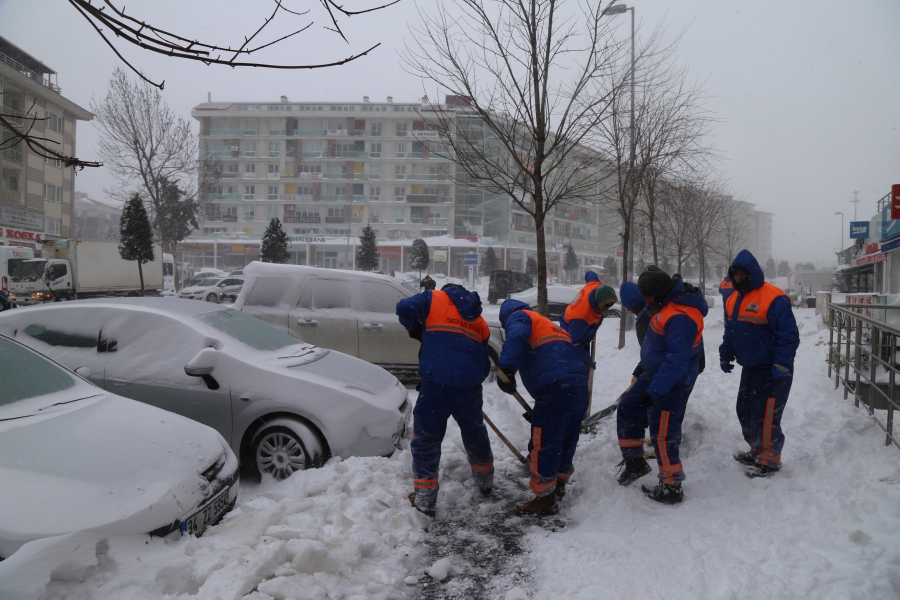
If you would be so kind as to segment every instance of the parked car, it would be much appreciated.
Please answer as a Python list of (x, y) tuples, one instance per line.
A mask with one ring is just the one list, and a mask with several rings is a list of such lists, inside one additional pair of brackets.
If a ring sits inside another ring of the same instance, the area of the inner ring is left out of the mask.
[[(105, 391), (25, 345), (0, 334), (0, 482), (0, 559), (7, 558), (30, 541), (87, 529), (114, 534), (148, 534), (162, 536), (201, 533), (234, 506), (238, 489), (238, 461), (222, 437), (214, 430), (196, 422)], [(82, 367), (79, 371), (86, 378), (91, 374)]]
[(223, 279), (211, 278), (204, 278), (189, 286), (183, 288), (178, 294), (179, 298), (202, 300), (213, 303), (220, 303), (224, 301), (236, 299), (242, 288), (244, 282), (243, 278), (233, 277), (221, 278)]
[[(245, 285), (233, 308), (264, 321), (299, 339), (318, 346), (337, 350), (380, 366), (405, 378), (413, 379), (418, 366), (419, 342), (410, 338), (406, 330), (399, 322), (395, 312), (396, 302), (415, 293), (401, 285), (392, 277), (364, 272), (253, 262), (245, 268)], [(498, 357), (502, 346), (499, 322), (491, 324), (490, 351)]]
[[(575, 298), (583, 286), (553, 285), (548, 285), (547, 289), (548, 295), (548, 318), (554, 321), (558, 321), (559, 317), (564, 313), (567, 307)], [(510, 295), (510, 298), (524, 302), (533, 308), (537, 307), (537, 287), (533, 287), (522, 292)], [(606, 318), (611, 319), (617, 319), (621, 317), (620, 309), (621, 305), (617, 303), (618, 308), (610, 308), (606, 314)]]
[(112, 392), (188, 417), (216, 429), (229, 443), (249, 476), (258, 477), (265, 472), (280, 480), (298, 470), (317, 467), (333, 456), (389, 456), (406, 435), (410, 411), (406, 389), (386, 371), (349, 356), (305, 343), (234, 309), (183, 300), (145, 297), (68, 302), (0, 313), (0, 331), (72, 368), (86, 366), (92, 371), (91, 381)]
[(528, 289), (534, 285), (530, 276), (525, 273), (506, 270), (496, 270), (491, 273), (489, 282), (488, 293), (488, 300), (491, 304), (495, 304), (506, 299), (512, 294)]
[(233, 269), (230, 273), (231, 276), (243, 276), (243, 267), (240, 267)]

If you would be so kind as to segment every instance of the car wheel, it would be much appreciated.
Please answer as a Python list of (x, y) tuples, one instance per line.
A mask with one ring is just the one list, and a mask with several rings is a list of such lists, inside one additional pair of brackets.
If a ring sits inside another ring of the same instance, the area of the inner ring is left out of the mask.
[(219, 298), (216, 294), (211, 292), (206, 296), (205, 300), (208, 302), (215, 303), (219, 303)]
[(264, 474), (268, 474), (278, 481), (285, 479), (297, 471), (320, 467), (327, 460), (319, 436), (313, 427), (289, 418), (279, 418), (264, 424), (255, 435), (251, 444), (250, 453), (253, 475), (260, 477)]
[(617, 309), (609, 309), (606, 313), (605, 318), (614, 319), (620, 319), (621, 317), (621, 312)]

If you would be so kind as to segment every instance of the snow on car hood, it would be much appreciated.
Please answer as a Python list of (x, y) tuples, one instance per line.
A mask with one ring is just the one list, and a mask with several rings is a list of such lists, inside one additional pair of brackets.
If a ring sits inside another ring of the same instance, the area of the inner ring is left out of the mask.
[(0, 422), (0, 554), (7, 556), (23, 543), (31, 540), (83, 529), (99, 529), (112, 533), (146, 533), (185, 516), (202, 502), (206, 482), (200, 475), (227, 450), (221, 437), (212, 429), (174, 414), (97, 390), (96, 395), (64, 405), (58, 412)]

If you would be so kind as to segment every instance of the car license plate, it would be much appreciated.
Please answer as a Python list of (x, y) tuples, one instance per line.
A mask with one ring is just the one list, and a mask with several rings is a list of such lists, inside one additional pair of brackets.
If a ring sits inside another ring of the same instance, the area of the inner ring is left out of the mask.
[(215, 522), (230, 505), (229, 497), (230, 487), (226, 487), (202, 508), (195, 513), (184, 520), (181, 525), (181, 530), (182, 534), (195, 535), (199, 535), (211, 524)]

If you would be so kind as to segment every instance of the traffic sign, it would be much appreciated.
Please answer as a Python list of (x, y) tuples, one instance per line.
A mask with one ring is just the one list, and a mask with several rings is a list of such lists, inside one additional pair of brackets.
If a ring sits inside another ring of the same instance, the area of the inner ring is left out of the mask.
[(476, 266), (478, 263), (478, 253), (466, 253), (464, 256), (464, 266)]

